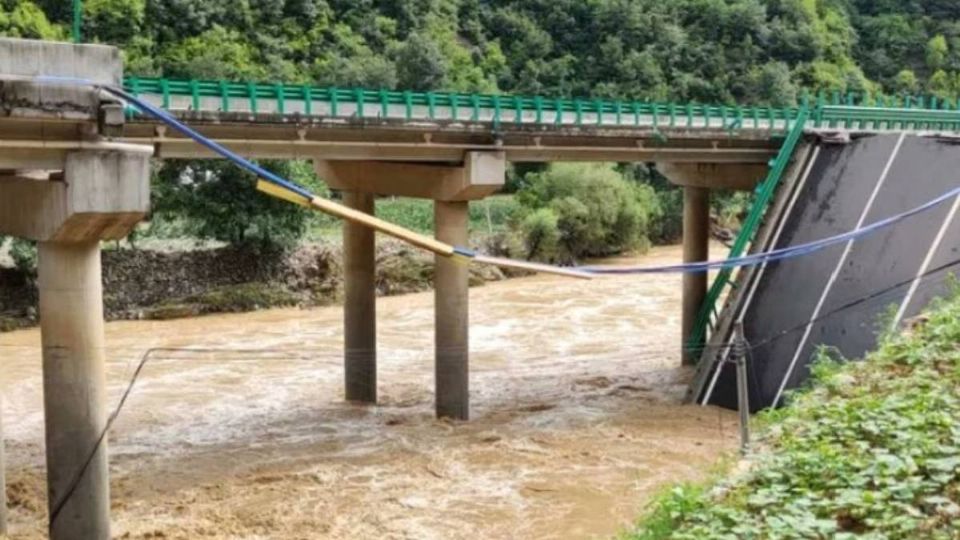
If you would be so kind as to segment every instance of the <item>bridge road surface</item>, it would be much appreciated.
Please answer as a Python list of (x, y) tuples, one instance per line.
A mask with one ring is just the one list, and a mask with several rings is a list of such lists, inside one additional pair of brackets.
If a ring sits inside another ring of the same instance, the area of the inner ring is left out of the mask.
[[(750, 397), (752, 410), (774, 405), (783, 390), (795, 389), (805, 381), (818, 347), (830, 347), (847, 359), (857, 359), (876, 346), (878, 334), (891, 324), (889, 315), (903, 306), (905, 319), (917, 314), (934, 298), (947, 290), (947, 276), (959, 266), (941, 269), (919, 279), (914, 293), (908, 298), (912, 282), (920, 275), (960, 259), (960, 224), (950, 202), (848, 245), (843, 243), (804, 257), (771, 263), (760, 273), (755, 295), (735, 311), (743, 313), (745, 337), (753, 346), (750, 359)], [(909, 210), (954, 188), (960, 183), (960, 146), (947, 139), (896, 134), (859, 137), (847, 144), (822, 143), (808, 176), (800, 179), (798, 198), (785, 219), (783, 229), (775, 245), (763, 249), (788, 247), (830, 236)], [(709, 397), (710, 402), (732, 408), (737, 407), (734, 366), (726, 365)], [(888, 289), (885, 293), (857, 304), (860, 299)]]

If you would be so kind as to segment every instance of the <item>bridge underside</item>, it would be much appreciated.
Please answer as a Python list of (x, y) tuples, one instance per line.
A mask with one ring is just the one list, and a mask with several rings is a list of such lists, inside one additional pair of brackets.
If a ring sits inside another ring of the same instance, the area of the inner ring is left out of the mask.
[[(186, 111), (175, 114), (201, 133), (245, 156), (253, 158), (461, 162), (468, 151), (503, 151), (510, 162), (586, 161), (706, 163), (766, 163), (776, 152), (780, 138), (767, 131), (731, 133), (722, 129), (658, 128), (645, 127), (631, 128), (593, 126), (546, 128), (541, 127), (433, 121), (412, 123), (396, 120), (353, 119), (193, 112)], [(7, 118), (0, 126), (0, 148), (18, 148), (55, 159), (60, 146), (70, 146), (83, 136), (87, 122), (38, 120)], [(217, 156), (194, 142), (154, 122), (133, 119), (127, 123), (118, 141), (154, 145), (160, 158), (213, 158)]]

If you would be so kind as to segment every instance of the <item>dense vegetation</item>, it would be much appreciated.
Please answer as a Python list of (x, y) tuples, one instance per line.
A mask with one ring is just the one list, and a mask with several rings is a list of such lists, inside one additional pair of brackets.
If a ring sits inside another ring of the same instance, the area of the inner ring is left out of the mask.
[(679, 486), (660, 498), (635, 532), (626, 537), (635, 540), (726, 538), (800, 539), (805, 538), (952, 539), (960, 537), (960, 317), (960, 296), (936, 305), (927, 319), (905, 336), (887, 337), (878, 350), (861, 363), (842, 364), (823, 358), (815, 368), (813, 387), (795, 397), (788, 408), (768, 414), (766, 436), (749, 472), (710, 491), (703, 486)]
[[(960, 3), (948, 0), (239, 0), (83, 0), (83, 39), (117, 45), (123, 49), (128, 74), (220, 79), (258, 79), (329, 85), (687, 101), (790, 104), (805, 92), (854, 91), (873, 95), (924, 92), (955, 101), (960, 95)], [(248, 200), (258, 196), (249, 189), (224, 202), (219, 185), (234, 185), (245, 178), (234, 167), (199, 163), (167, 162), (156, 185), (193, 180), (189, 186), (167, 186), (176, 197), (159, 198), (161, 213), (191, 222), (192, 233), (230, 241), (287, 243), (309, 229), (298, 209), (278, 208)], [(70, 0), (0, 0), (0, 35), (64, 40), (69, 35)], [(555, 243), (552, 222), (571, 223), (570, 205), (527, 197), (528, 206), (515, 219), (516, 227), (542, 236), (526, 238), (527, 246)], [(656, 240), (673, 240), (677, 231), (678, 194), (661, 187), (641, 212), (650, 221), (638, 230)], [(567, 236), (546, 258), (575, 256), (581, 253)], [(658, 183), (656, 176), (620, 167), (628, 183)], [(222, 216), (250, 216), (266, 210), (270, 218), (213, 224)], [(510, 187), (547, 181), (536, 168), (529, 179), (519, 172)], [(585, 251), (608, 251), (634, 242), (629, 236)], [(307, 183), (315, 180), (307, 167), (286, 168)], [(614, 239), (619, 233), (607, 229), (602, 236)]]

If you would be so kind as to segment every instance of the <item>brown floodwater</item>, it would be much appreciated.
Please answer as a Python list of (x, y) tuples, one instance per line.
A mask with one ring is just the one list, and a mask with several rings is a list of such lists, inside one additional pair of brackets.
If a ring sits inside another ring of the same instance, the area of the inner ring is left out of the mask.
[[(114, 533), (118, 538), (307, 539), (607, 538), (631, 523), (656, 491), (673, 482), (702, 478), (712, 463), (736, 446), (736, 418), (729, 411), (680, 404), (690, 372), (678, 367), (680, 280), (675, 276), (625, 276), (587, 282), (535, 275), (471, 289), (471, 422), (461, 423), (434, 420), (432, 386), (432, 292), (379, 300), (379, 406), (351, 406), (342, 400), (341, 308), (285, 309), (164, 322), (120, 322), (107, 324), (108, 375), (113, 405), (141, 356), (150, 348), (182, 349), (154, 353), (110, 435)], [(41, 538), (45, 527), (42, 409), (38, 331), (28, 330), (0, 336), (0, 358), (13, 538)], [(679, 247), (658, 248), (639, 260), (651, 264), (678, 261)], [(636, 263), (639, 259), (618, 259), (613, 263)]]

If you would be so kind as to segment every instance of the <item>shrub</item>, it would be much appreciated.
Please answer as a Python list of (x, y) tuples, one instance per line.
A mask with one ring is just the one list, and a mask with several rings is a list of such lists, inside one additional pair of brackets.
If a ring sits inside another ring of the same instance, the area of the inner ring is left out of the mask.
[[(608, 255), (629, 250), (644, 249), (649, 245), (650, 221), (660, 211), (654, 190), (649, 186), (636, 184), (627, 180), (610, 164), (554, 164), (542, 173), (534, 173), (527, 176), (524, 187), (517, 193), (518, 201), (526, 210), (520, 228), (527, 246), (538, 248), (531, 252), (535, 258), (550, 260), (572, 260), (583, 257)], [(546, 250), (554, 218), (558, 237), (556, 251)]]
[(25, 273), (30, 274), (35, 274), (37, 267), (38, 257), (36, 243), (32, 241), (19, 238), (14, 238), (11, 243), (10, 252), (10, 256), (13, 261), (16, 268)]
[(541, 208), (527, 215), (519, 225), (524, 243), (525, 255), (527, 259), (550, 260), (556, 258), (559, 248), (560, 232), (558, 224), (558, 218), (555, 212), (548, 208)]
[[(153, 179), (154, 217), (163, 222), (182, 220), (185, 232), (200, 238), (218, 240), (236, 246), (263, 248), (283, 248), (293, 245), (306, 230), (308, 220), (314, 219), (311, 212), (285, 201), (270, 197), (257, 191), (255, 175), (224, 161), (171, 161), (164, 164)], [(262, 166), (284, 177), (323, 193), (324, 188), (307, 162), (267, 161)]]

